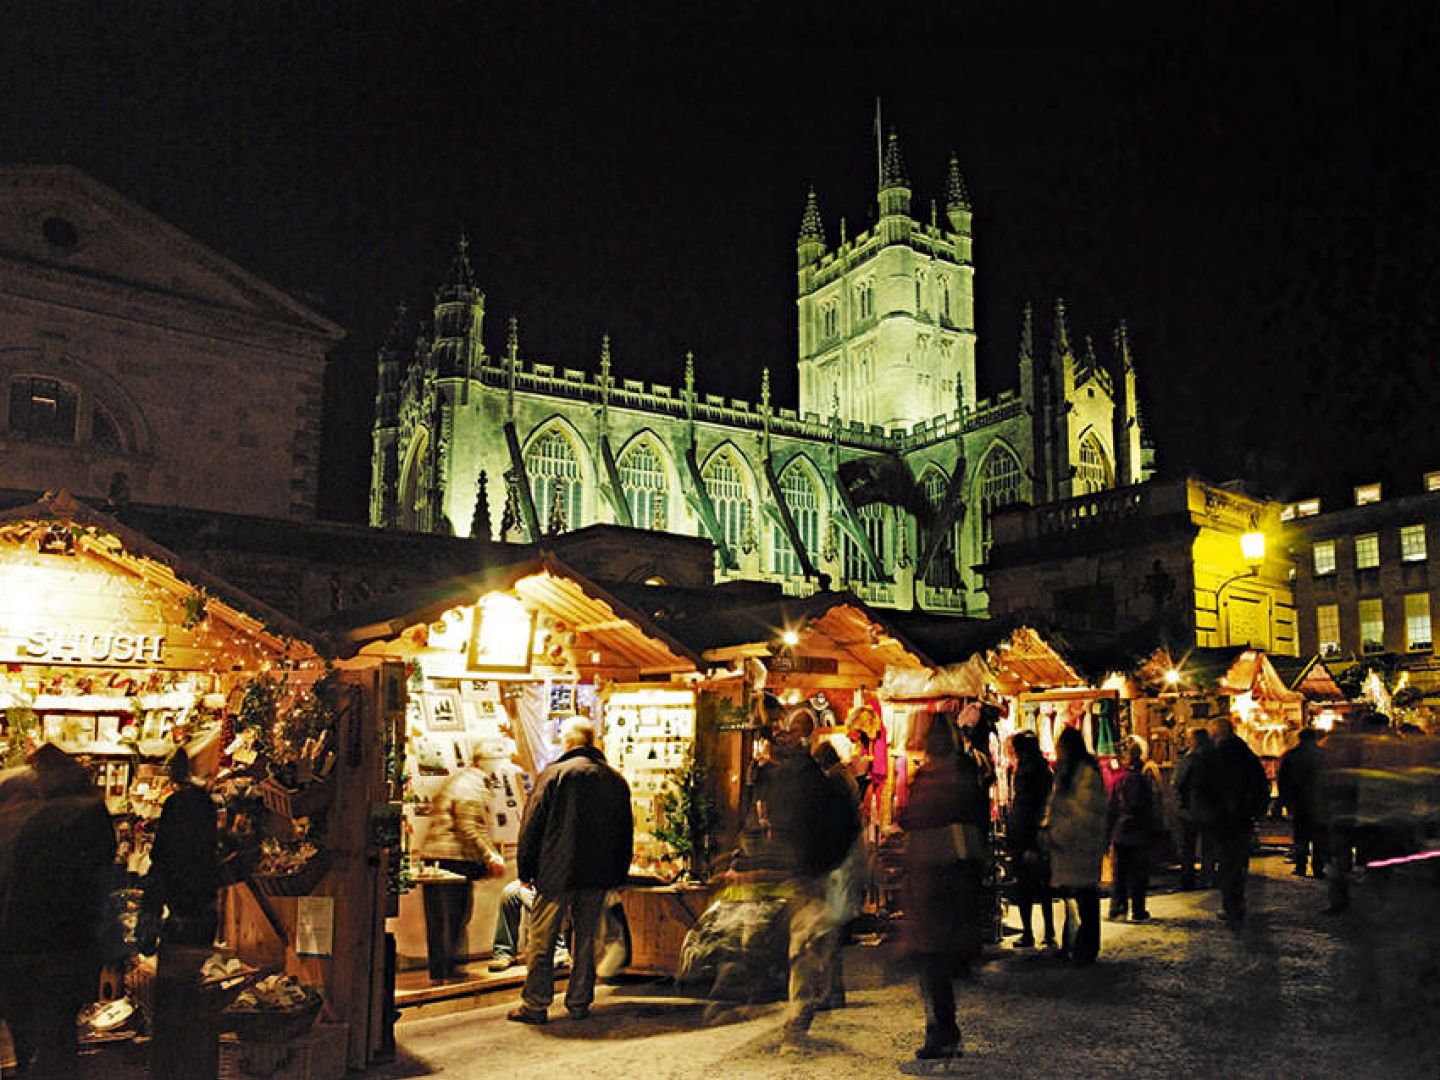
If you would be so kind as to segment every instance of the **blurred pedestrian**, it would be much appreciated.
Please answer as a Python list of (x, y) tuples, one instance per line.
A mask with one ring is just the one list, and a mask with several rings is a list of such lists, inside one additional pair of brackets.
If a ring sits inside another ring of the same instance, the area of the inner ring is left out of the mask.
[(1086, 746), (1083, 734), (1077, 728), (1066, 726), (1058, 736), (1055, 780), (1042, 829), (1042, 842), (1051, 860), (1051, 887), (1065, 897), (1065, 918), (1062, 933), (1061, 957), (1076, 966), (1086, 966), (1094, 962), (1100, 949), (1099, 883), (1108, 840), (1106, 830), (1107, 794), (1097, 761)]
[(561, 729), (562, 755), (540, 773), (522, 819), (517, 856), (518, 879), (536, 889), (526, 945), (527, 970), (521, 1004), (506, 1015), (510, 1021), (544, 1025), (554, 994), (554, 957), (564, 917), (570, 918), (572, 967), (564, 1001), (571, 1019), (585, 1019), (593, 1002), (595, 975), (595, 940), (607, 890), (626, 882), (632, 857), (634, 832), (629, 785), (595, 745), (595, 727), (588, 721), (573, 717)]
[(1110, 919), (1124, 919), (1128, 911), (1131, 921), (1140, 922), (1149, 919), (1147, 899), (1152, 853), (1162, 830), (1161, 795), (1153, 775), (1146, 770), (1146, 744), (1139, 736), (1132, 736), (1127, 742), (1125, 762), (1110, 791), (1107, 819), (1107, 831), (1114, 853), (1114, 877), (1109, 908)]
[[(1173, 788), (1177, 797), (1181, 832), (1179, 887), (1183, 890), (1208, 889), (1214, 886), (1216, 864), (1214, 824), (1215, 812), (1196, 783), (1196, 777), (1203, 774), (1214, 751), (1210, 733), (1202, 726), (1189, 731), (1190, 746), (1177, 765), (1174, 776)], [(1195, 869), (1197, 853), (1199, 857), (1198, 880)]]
[(172, 789), (162, 804), (151, 849), (150, 869), (144, 880), (141, 906), (142, 947), (144, 952), (158, 951), (154, 996), (150, 1075), (158, 1080), (187, 1080), (216, 1077), (219, 1070), (218, 1016), (213, 1005), (200, 988), (202, 966), (210, 954), (218, 923), (218, 814), (208, 789), (192, 779), (188, 754), (179, 747), (167, 758), (166, 769)]
[(427, 957), (430, 979), (438, 981), (455, 976), (458, 958), (464, 953), (467, 930), (472, 912), (472, 881), (504, 873), (504, 860), (490, 840), (486, 816), (487, 792), (485, 771), (480, 766), (484, 758), (477, 744), (468, 763), (449, 776), (431, 801), (426, 834), (415, 855), (463, 879), (423, 884), (422, 889), (427, 941)]
[(1259, 758), (1235, 732), (1228, 715), (1212, 720), (1211, 733), (1215, 743), (1215, 754), (1197, 781), (1206, 796), (1216, 808), (1215, 823), (1219, 883), (1222, 905), (1220, 915), (1232, 930), (1240, 929), (1246, 914), (1246, 887), (1249, 859), (1253, 845), (1255, 823), (1267, 812), (1270, 795), (1270, 781)]
[(29, 757), (38, 798), (14, 839), (14, 870), (3, 909), (0, 942), (15, 989), (7, 1018), (19, 1056), (33, 1054), (33, 1077), (69, 1078), (78, 1074), (77, 1012), (98, 995), (104, 915), (113, 878), (116, 841), (110, 817), (86, 769), (58, 747), (47, 742)]
[(1055, 946), (1049, 859), (1040, 846), (1040, 827), (1053, 784), (1053, 771), (1040, 749), (1038, 738), (1033, 732), (1021, 731), (1014, 735), (1011, 741), (1015, 762), (1006, 832), (1006, 842), (1014, 870), (1016, 885), (1015, 900), (1023, 930), (1016, 947), (1029, 949), (1035, 945), (1032, 922), (1034, 906), (1039, 905), (1043, 920), (1044, 944), (1050, 948)]
[(765, 802), (773, 836), (785, 850), (789, 879), (788, 1005), (781, 1050), (798, 1051), (817, 1011), (837, 1003), (838, 953), (842, 929), (849, 917), (834, 887), (832, 873), (847, 857), (859, 833), (858, 809), (844, 780), (826, 775), (811, 753), (810, 742), (815, 726), (814, 712), (803, 706), (789, 710), (774, 731), (773, 747), (774, 761), (766, 781)]
[[(18, 887), (18, 878), (26, 869), (17, 863), (22, 827), (39, 803), (40, 793), (34, 772), (29, 766), (20, 765), (0, 772), (0, 1022), (10, 1021), (12, 1042), (19, 1039), (14, 1027), (18, 1022), (22, 1033), (25, 1029), (21, 1009), (29, 991), (24, 981), (24, 973), (18, 963), (22, 938), (12, 935), (18, 928), (8, 914), (13, 888)], [(16, 1043), (15, 1054), (22, 1067), (27, 1064), (34, 1050), (32, 1045)]]
[(961, 1052), (961, 1033), (957, 1021), (953, 979), (965, 971), (979, 938), (976, 917), (982, 863), (968, 847), (981, 848), (981, 833), (975, 821), (981, 811), (980, 790), (971, 769), (961, 769), (966, 755), (957, 754), (955, 736), (948, 715), (934, 714), (924, 740), (925, 759), (912, 777), (908, 800), (898, 819), (906, 835), (903, 926), (900, 942), (902, 952), (915, 966), (925, 1011), (925, 1041), (914, 1053), (918, 1059), (952, 1058)]
[(1300, 731), (1298, 743), (1281, 757), (1277, 778), (1280, 801), (1292, 819), (1292, 850), (1293, 874), (1304, 878), (1308, 869), (1315, 878), (1325, 878), (1326, 845), (1324, 827), (1319, 813), (1321, 756), (1317, 730), (1308, 727)]

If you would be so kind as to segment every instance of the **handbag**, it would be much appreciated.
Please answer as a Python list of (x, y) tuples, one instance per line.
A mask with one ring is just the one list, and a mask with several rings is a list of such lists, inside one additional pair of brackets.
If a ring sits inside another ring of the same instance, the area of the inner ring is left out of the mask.
[(907, 833), (907, 845), (913, 859), (921, 865), (929, 866), (946, 864), (959, 861), (983, 861), (986, 857), (981, 831), (977, 825), (963, 823), (954, 823), (944, 826), (916, 829)]

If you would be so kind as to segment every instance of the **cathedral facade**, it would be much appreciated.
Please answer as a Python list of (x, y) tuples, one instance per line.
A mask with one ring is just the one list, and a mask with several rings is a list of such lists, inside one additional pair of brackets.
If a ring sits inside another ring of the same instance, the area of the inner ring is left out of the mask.
[(437, 290), (431, 328), (416, 338), (402, 320), (380, 351), (373, 444), (370, 520), (376, 526), (531, 542), (598, 522), (703, 537), (714, 543), (717, 578), (775, 581), (792, 593), (842, 587), (879, 606), (985, 615), (984, 573), (992, 512), (1001, 506), (1053, 501), (1148, 479), (1152, 457), (1142, 437), (1133, 365), (1123, 324), (1114, 331), (1108, 361), (1072, 343), (1064, 304), (1057, 302), (1047, 359), (1037, 358), (1032, 317), (1026, 309), (1018, 358), (1018, 387), (977, 398), (971, 203), (954, 157), (946, 181), (943, 219), (933, 208), (927, 224), (916, 217), (897, 137), (891, 134), (883, 155), (873, 227), (830, 247), (813, 190), (806, 201), (797, 243), (799, 401), (794, 408), (772, 400), (765, 370), (756, 402), (701, 393), (690, 356), (678, 388), (614, 378), (608, 339), (593, 371), (522, 358), (513, 320), (504, 352), (492, 356), (483, 346), (484, 301), (463, 241), (444, 284)]

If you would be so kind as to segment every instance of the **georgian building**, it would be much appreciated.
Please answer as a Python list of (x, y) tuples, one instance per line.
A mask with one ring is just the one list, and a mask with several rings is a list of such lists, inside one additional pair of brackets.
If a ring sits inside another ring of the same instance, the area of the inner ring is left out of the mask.
[(592, 370), (523, 357), (513, 319), (503, 351), (490, 353), (483, 342), (485, 301), (464, 242), (435, 298), (432, 324), (417, 337), (402, 319), (380, 352), (373, 445), (370, 521), (375, 526), (532, 542), (599, 522), (702, 537), (714, 543), (717, 578), (776, 581), (797, 595), (822, 587), (849, 588), (868, 602), (894, 607), (985, 614), (984, 564), (996, 507), (1054, 500), (1145, 481), (1152, 471), (1152, 454), (1142, 436), (1134, 369), (1123, 324), (1112, 333), (1110, 355), (1102, 363), (1089, 340), (1073, 343), (1063, 302), (1056, 305), (1047, 358), (1037, 355), (1032, 316), (1026, 310), (1018, 359), (1018, 387), (977, 397), (971, 203), (954, 157), (946, 179), (943, 216), (917, 219), (898, 141), (892, 132), (884, 154), (873, 226), (830, 245), (813, 189), (806, 200), (797, 243), (799, 401), (794, 407), (771, 398), (768, 371), (757, 372), (758, 400), (736, 400), (702, 392), (694, 358), (687, 355), (678, 387), (617, 377), (608, 337)]
[(334, 324), (90, 177), (68, 166), (0, 166), (0, 428), (0, 487), (27, 501), (42, 491), (63, 489), (96, 505), (138, 503), (293, 520), (314, 518), (318, 484), (323, 376), (328, 352), (344, 335)]

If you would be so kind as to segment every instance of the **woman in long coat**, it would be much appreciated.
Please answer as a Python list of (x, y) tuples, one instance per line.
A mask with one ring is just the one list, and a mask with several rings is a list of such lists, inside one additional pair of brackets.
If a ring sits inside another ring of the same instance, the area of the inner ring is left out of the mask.
[(906, 872), (903, 899), (905, 915), (900, 947), (916, 968), (926, 1015), (925, 1043), (915, 1052), (918, 1059), (949, 1058), (960, 1054), (961, 1034), (957, 1023), (953, 979), (963, 972), (978, 943), (977, 912), (981, 864), (973, 858), (962, 858), (954, 839), (957, 825), (978, 850), (983, 834), (976, 817), (983, 819), (983, 799), (973, 766), (964, 770), (957, 754), (955, 734), (948, 716), (935, 714), (925, 740), (926, 759), (912, 779), (908, 801), (898, 820), (906, 835)]
[(1066, 727), (1058, 738), (1056, 774), (1043, 829), (1043, 844), (1051, 859), (1051, 888), (1065, 896), (1065, 916), (1061, 956), (1077, 966), (1092, 964), (1098, 955), (1100, 943), (1099, 885), (1103, 860), (1108, 845), (1106, 789), (1098, 765), (1077, 728)]

